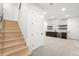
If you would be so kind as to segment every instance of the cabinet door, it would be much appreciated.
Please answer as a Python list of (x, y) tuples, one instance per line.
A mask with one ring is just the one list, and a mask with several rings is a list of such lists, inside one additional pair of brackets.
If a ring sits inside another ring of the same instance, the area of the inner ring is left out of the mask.
[(62, 33), (62, 38), (67, 39), (67, 33)]

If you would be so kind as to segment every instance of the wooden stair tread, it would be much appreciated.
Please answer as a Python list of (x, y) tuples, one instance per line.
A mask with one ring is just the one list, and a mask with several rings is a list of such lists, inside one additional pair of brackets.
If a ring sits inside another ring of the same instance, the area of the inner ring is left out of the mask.
[(4, 30), (4, 32), (20, 32), (20, 30)]
[(5, 31), (12, 32), (20, 32), (20, 30), (16, 29), (6, 29), (3, 31), (7, 32)]
[[(4, 42), (0, 43), (0, 49), (7, 48), (12, 47), (10, 46), (15, 46), (21, 44), (25, 44), (26, 45), (24, 41), (19, 41), (21, 40), (17, 41), (18, 40), (14, 41), (10, 41), (6, 42), (2, 43)], [(3, 48), (1, 48), (2, 46), (3, 43)]]
[(23, 49), (27, 49), (25, 45), (23, 44), (15, 46), (5, 49), (3, 49), (4, 51), (4, 55), (9, 55), (17, 52)]
[(13, 22), (4, 22), (4, 26), (7, 25), (13, 25), (11, 26), (17, 25), (18, 27), (18, 24), (12, 21)]
[(4, 39), (0, 37), (0, 42), (4, 41), (2, 40)]
[(5, 32), (5, 35), (20, 35), (22, 33), (20, 32)]
[(4, 41), (2, 40), (0, 40), (0, 43)]
[(5, 28), (5, 30), (20, 30), (17, 28)]
[(19, 40), (24, 38), (22, 37), (10, 38), (9, 37), (1, 40), (0, 38), (0, 42), (6, 42), (8, 41)]
[(0, 32), (0, 35), (4, 34), (2, 33), (4, 32)]
[(6, 42), (5, 40), (4, 45), (9, 45), (21, 42), (24, 42), (24, 40), (22, 39), (18, 40), (16, 40), (8, 41)]
[[(18, 24), (14, 24), (10, 23), (12, 24), (4, 24), (5, 27), (13, 27), (11, 26), (15, 27), (19, 25)], [(19, 28), (19, 27), (18, 26), (18, 28)]]
[(12, 24), (12, 23), (16, 24), (17, 22), (16, 21), (8, 20), (6, 20), (2, 21), (6, 24)]
[(4, 41), (3, 40), (3, 32), (0, 32), (0, 42)]
[(0, 33), (0, 38), (3, 37), (3, 33)]
[(6, 37), (15, 37), (20, 36), (18, 37), (23, 37), (20, 33), (19, 35), (15, 34), (17, 35), (3, 35)]
[(7, 48), (18, 45), (22, 44), (26, 44), (23, 42), (19, 42), (17, 43), (6, 45), (5, 44), (3, 48)]
[(19, 29), (19, 27), (15, 26), (7, 26), (3, 29)]
[(2, 47), (2, 43), (0, 43), (0, 50)]
[(15, 39), (13, 38), (3, 40), (5, 41), (3, 42), (8, 41), (16, 40), (23, 39), (23, 37), (19, 37)]
[(12, 21), (8, 20), (10, 21), (7, 20), (2, 21), (6, 24), (17, 24), (17, 22), (16, 21)]
[(5, 32), (5, 35), (10, 34), (21, 34), (21, 32)]
[(26, 56), (31, 55), (31, 51), (28, 50), (30, 49), (24, 49), (15, 53), (11, 54), (11, 56)]
[(4, 37), (6, 41), (6, 39), (11, 39), (11, 38), (15, 39), (20, 37), (24, 37), (21, 35), (9, 35), (11, 36), (6, 36)]
[(4, 37), (2, 36), (0, 36), (0, 39)]
[(0, 48), (0, 56), (2, 56), (2, 50)]
[[(3, 35), (1, 33), (0, 38), (0, 40), (3, 39), (3, 36), (7, 37), (15, 37), (13, 36), (18, 37), (22, 37), (22, 33), (21, 35), (20, 32), (14, 32), (16, 33), (12, 32), (5, 32), (5, 34)], [(11, 35), (11, 33), (12, 33), (12, 34)]]

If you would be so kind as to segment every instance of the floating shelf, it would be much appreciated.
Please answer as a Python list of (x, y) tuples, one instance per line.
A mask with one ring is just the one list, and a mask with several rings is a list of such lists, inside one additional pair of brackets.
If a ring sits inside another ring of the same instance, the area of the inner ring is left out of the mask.
[(53, 30), (53, 26), (47, 26), (48, 31), (49, 30)]
[(57, 29), (62, 30), (67, 30), (67, 25), (59, 25), (59, 28)]

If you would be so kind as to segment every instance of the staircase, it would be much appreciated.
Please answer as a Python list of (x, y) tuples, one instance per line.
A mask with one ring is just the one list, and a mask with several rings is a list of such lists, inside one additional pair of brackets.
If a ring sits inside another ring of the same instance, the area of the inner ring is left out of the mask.
[(0, 33), (0, 55), (7, 56), (27, 56), (31, 54), (31, 53), (28, 48), (25, 41), (24, 40), (23, 36), (22, 35), (19, 27), (17, 22), (15, 21), (5, 20), (3, 21), (4, 27), (3, 28), (3, 32)]

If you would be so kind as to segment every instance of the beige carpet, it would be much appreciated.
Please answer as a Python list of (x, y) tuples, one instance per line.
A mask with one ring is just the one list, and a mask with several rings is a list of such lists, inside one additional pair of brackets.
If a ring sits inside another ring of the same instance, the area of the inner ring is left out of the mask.
[(67, 39), (67, 40), (59, 38), (50, 37), (46, 37), (46, 45), (37, 49), (34, 51), (33, 50), (32, 56), (79, 56), (79, 41), (77, 40), (71, 40)]

